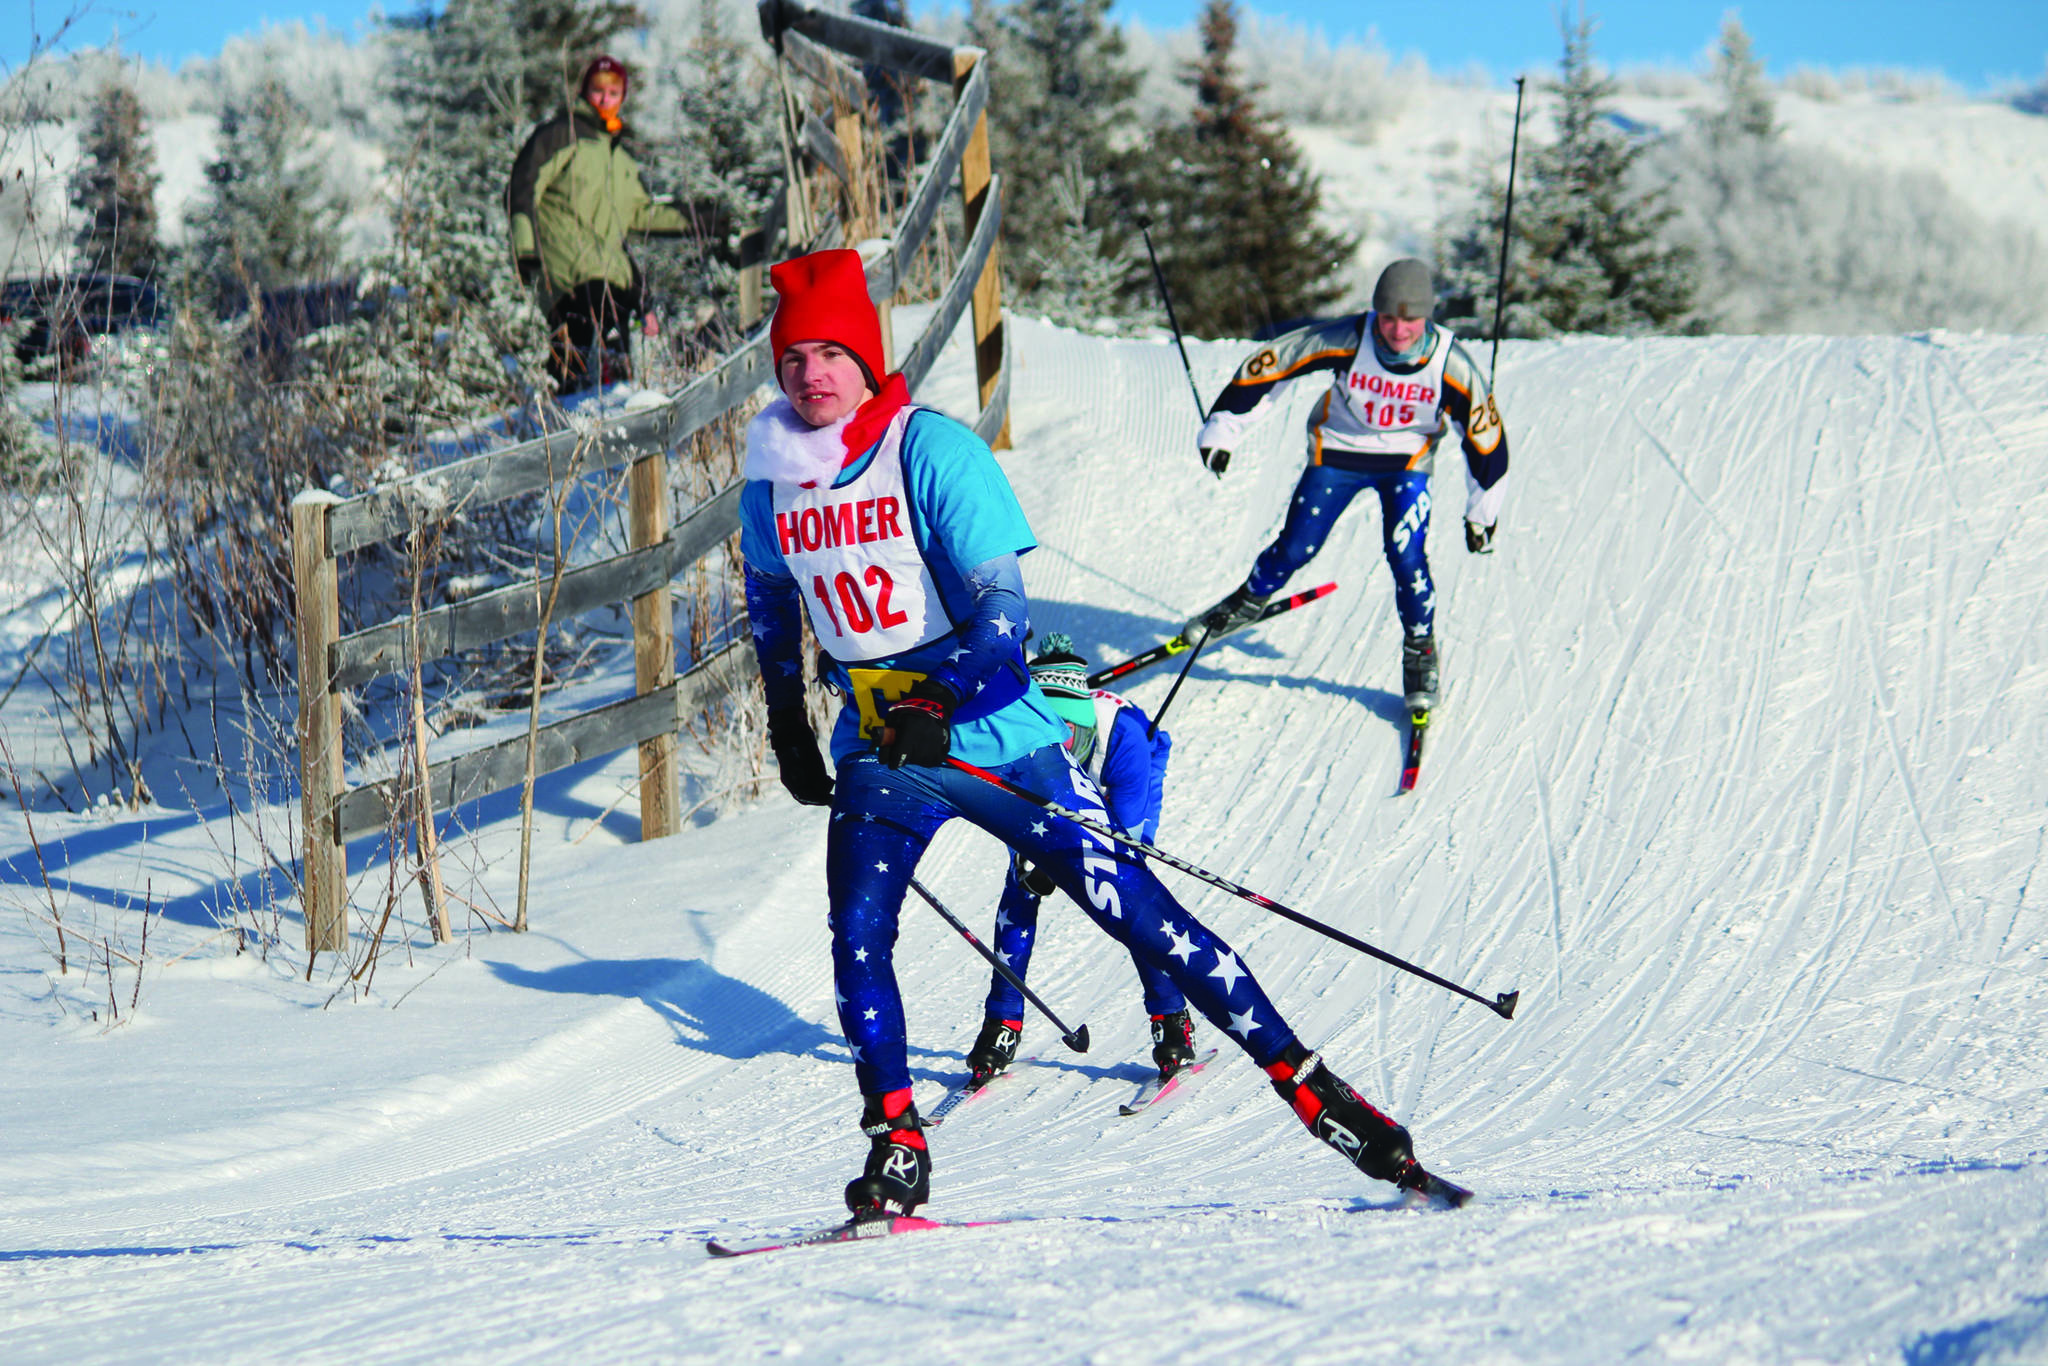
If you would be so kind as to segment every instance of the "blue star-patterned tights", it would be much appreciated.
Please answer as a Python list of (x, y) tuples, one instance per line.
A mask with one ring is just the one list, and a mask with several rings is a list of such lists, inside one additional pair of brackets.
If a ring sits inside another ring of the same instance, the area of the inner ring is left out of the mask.
[[(1181, 907), (1148, 868), (1113, 843), (953, 768), (887, 768), (868, 755), (838, 766), (826, 857), (834, 967), (841, 1025), (854, 1055), (859, 1090), (867, 1096), (909, 1087), (905, 1018), (893, 960), (899, 910), (917, 861), (937, 830), (954, 816), (965, 817), (1046, 870), (1059, 887), (1138, 960), (1164, 973), (1202, 1015), (1237, 1042), (1261, 1068), (1276, 1061), (1296, 1036), (1231, 948)], [(1021, 787), (1103, 820), (1100, 792), (1060, 746), (1048, 746), (994, 771)]]
[(1274, 593), (1323, 547), (1335, 521), (1358, 494), (1370, 489), (1378, 494), (1383, 516), (1383, 550), (1394, 579), (1397, 610), (1408, 635), (1429, 634), (1433, 627), (1435, 596), (1425, 551), (1430, 509), (1429, 474), (1418, 471), (1362, 474), (1314, 464), (1306, 469), (1299, 481), (1281, 532), (1256, 561), (1247, 583), (1254, 593)]

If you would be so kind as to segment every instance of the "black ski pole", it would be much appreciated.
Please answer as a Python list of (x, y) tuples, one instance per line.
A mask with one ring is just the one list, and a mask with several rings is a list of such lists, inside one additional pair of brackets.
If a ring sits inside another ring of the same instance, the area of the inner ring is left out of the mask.
[(1501, 331), (1511, 238), (1510, 234), (1521, 112), (1526, 77), (1517, 77), (1517, 92), (1511, 148), (1510, 170), (1506, 190), (1501, 253), (1496, 292), (1496, 304), (1489, 369), (1489, 389), (1493, 387)]
[(949, 756), (946, 765), (989, 783), (1033, 805), (1177, 869), (1345, 945), (1494, 1010), (1503, 1019), (1512, 1019), (1519, 990), (1488, 998), (1275, 901), (1114, 828), (1011, 783), (999, 775)]
[[(1197, 387), (1165, 279), (1149, 234), (1149, 219), (1139, 218), (1139, 224), (1157, 288), (1164, 306), (1197, 411), (1199, 421), (1206, 421), (1207, 415)], [(1215, 472), (1220, 479), (1221, 473)]]
[(1088, 1029), (1086, 1023), (1070, 1031), (1044, 1001), (992, 951), (988, 948), (913, 876), (909, 884), (942, 918), (987, 960), (997, 973), (1015, 987), (1061, 1031), (1063, 1042), (1076, 1052), (1087, 1053), (1089, 1046)]
[(1202, 635), (1190, 652), (1188, 658), (1176, 678), (1166, 698), (1152, 718), (1146, 737), (1149, 742), (1156, 736), (1166, 710), (1170, 707), (1194, 663), (1213, 633), (1213, 629), (1205, 621)]

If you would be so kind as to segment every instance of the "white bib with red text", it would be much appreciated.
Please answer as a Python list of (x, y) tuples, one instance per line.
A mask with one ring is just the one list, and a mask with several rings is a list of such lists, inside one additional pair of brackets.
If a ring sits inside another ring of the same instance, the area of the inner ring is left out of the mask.
[(1451, 349), (1451, 335), (1439, 328), (1438, 343), (1428, 362), (1411, 374), (1396, 374), (1381, 366), (1371, 336), (1363, 338), (1350, 369), (1336, 377), (1332, 384), (1343, 396), (1346, 419), (1338, 446), (1358, 452), (1413, 455), (1423, 450), (1442, 427), (1444, 369)]
[(908, 404), (892, 418), (872, 459), (859, 477), (841, 488), (772, 484), (775, 531), (784, 560), (801, 589), (815, 635), (826, 651), (844, 664), (898, 655), (944, 636), (953, 628), (913, 534), (901, 452), (905, 426), (917, 407)]

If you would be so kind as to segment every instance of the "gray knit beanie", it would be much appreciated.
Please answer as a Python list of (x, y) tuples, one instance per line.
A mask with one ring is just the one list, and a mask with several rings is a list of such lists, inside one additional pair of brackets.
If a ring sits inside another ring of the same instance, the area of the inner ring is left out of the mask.
[(1428, 267), (1419, 259), (1404, 258), (1395, 261), (1384, 269), (1374, 289), (1372, 307), (1374, 312), (1409, 319), (1428, 319), (1434, 311), (1436, 299), (1432, 275)]

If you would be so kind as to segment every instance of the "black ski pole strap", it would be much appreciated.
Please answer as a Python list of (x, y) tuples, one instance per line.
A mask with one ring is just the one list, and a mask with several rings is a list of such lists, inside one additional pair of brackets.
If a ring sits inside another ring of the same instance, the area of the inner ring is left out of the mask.
[(1008, 781), (999, 775), (949, 756), (946, 765), (982, 780), (1045, 811), (1119, 843), (1345, 945), (1491, 1009), (1505, 1019), (1512, 1019), (1519, 991), (1504, 993), (1490, 999), (1392, 954), (1146, 842)]

